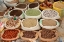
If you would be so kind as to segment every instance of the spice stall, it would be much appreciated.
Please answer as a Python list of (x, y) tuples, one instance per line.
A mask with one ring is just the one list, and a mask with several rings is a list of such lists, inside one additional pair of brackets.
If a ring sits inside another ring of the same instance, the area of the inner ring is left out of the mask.
[(64, 1), (62, 0), (57, 0), (59, 1), (53, 0), (0, 0), (0, 42), (64, 42)]

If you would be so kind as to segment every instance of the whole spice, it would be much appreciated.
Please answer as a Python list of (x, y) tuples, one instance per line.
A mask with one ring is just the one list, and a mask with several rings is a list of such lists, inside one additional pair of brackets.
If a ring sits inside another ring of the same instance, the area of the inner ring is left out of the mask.
[(55, 37), (56, 37), (55, 32), (51, 30), (45, 29), (44, 28), (41, 32), (41, 37), (47, 39), (51, 39)]
[(54, 10), (50, 9), (52, 10), (44, 10), (43, 15), (46, 17), (51, 17), (49, 18), (56, 17), (58, 13)]
[(5, 30), (2, 36), (4, 39), (9, 39), (16, 38), (19, 32), (18, 30), (12, 30), (8, 29), (10, 30)]
[(33, 27), (37, 25), (37, 20), (35, 19), (26, 19), (22, 22), (24, 27), (29, 27), (27, 28)]
[(23, 13), (22, 12), (21, 10), (12, 10), (10, 13), (11, 16), (15, 16), (13, 15), (19, 16)]
[(7, 27), (16, 27), (19, 22), (19, 20), (18, 20), (11, 19), (7, 21), (6, 24)]
[(23, 37), (30, 38), (35, 38), (35, 36), (36, 32), (30, 31), (27, 31), (23, 32)]
[(19, 8), (23, 9), (26, 8), (26, 4), (20, 4), (15, 7)]
[(31, 3), (30, 5), (29, 3), (29, 8), (34, 8), (38, 6), (38, 3)]

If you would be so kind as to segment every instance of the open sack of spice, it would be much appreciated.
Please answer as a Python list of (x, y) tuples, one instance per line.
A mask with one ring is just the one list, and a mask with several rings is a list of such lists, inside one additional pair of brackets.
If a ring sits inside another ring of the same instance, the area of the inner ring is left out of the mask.
[(38, 35), (37, 31), (21, 31), (20, 35), (21, 39), (27, 41), (32, 42), (36, 42), (37, 38), (38, 40)]
[(59, 19), (60, 17), (58, 12), (52, 9), (47, 9), (43, 10), (41, 14), (42, 14), (42, 18), (47, 19)]
[(12, 9), (14, 10), (10, 10), (8, 13), (8, 16), (11, 17), (17, 16), (15, 17), (19, 18), (18, 17), (21, 19), (25, 18), (24, 17), (24, 11), (23, 11), (20, 9)]
[(39, 30), (40, 28), (39, 24), (37, 19), (30, 18), (28, 19), (23, 19), (21, 22), (21, 26), (23, 27), (20, 27), (24, 30), (28, 31)]
[(15, 29), (19, 27), (20, 25), (21, 20), (16, 18), (17, 17), (12, 17), (12, 18), (5, 22), (5, 27), (8, 29)]
[(55, 30), (43, 29), (38, 32), (38, 33), (40, 41), (41, 42), (54, 42), (58, 37), (58, 32)]
[(41, 11), (37, 9), (29, 9), (25, 11), (25, 18), (33, 18), (40, 19), (41, 17)]

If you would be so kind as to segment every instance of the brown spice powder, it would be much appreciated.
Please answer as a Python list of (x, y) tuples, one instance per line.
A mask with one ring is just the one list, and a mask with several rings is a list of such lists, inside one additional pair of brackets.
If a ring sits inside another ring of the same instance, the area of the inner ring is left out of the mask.
[(22, 13), (22, 11), (20, 10), (14, 10), (10, 12), (11, 17), (12, 16), (17, 15), (15, 16), (20, 16)]
[(15, 7), (19, 8), (23, 8), (22, 9), (26, 8), (26, 4), (20, 4)]

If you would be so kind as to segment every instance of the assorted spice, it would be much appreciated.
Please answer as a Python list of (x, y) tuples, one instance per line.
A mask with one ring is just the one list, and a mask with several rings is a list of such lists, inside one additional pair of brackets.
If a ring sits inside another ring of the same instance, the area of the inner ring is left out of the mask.
[(29, 27), (27, 28), (33, 27), (37, 25), (37, 19), (25, 19), (25, 21), (24, 19), (22, 23), (24, 27)]
[(57, 22), (56, 24), (56, 21), (50, 19), (46, 19), (42, 21), (42, 25), (45, 26), (56, 26)]
[(23, 13), (22, 12), (21, 10), (12, 10), (10, 13), (11, 16), (15, 16), (13, 15), (19, 16)]
[[(9, 42), (8, 40), (10, 40), (10, 42), (13, 42), (11, 41), (13, 38), (15, 40), (17, 39), (20, 38), (19, 36), (23, 36), (21, 37), (22, 41), (21, 42), (33, 42), (33, 41), (36, 41), (36, 38), (38, 38), (38, 37), (35, 36), (40, 36), (41, 33), (41, 38), (39, 37), (39, 39), (41, 40), (42, 37), (43, 39), (50, 39), (50, 40), (54, 38), (54, 39), (57, 39), (56, 35), (57, 36), (56, 31), (53, 30), (50, 30), (50, 29), (43, 29), (41, 31), (40, 34), (38, 34), (40, 30), (38, 29), (38, 31), (36, 32), (34, 31), (34, 29), (36, 29), (40, 27), (38, 22), (37, 19), (34, 18), (29, 18), (27, 19), (27, 17), (31, 17), (33, 16), (38, 18), (38, 16), (43, 15), (43, 16), (41, 16), (42, 17), (44, 16), (44, 17), (47, 17), (47, 18), (54, 18), (55, 19), (54, 17), (56, 17), (57, 18), (58, 15), (58, 12), (54, 10), (51, 9), (49, 9), (53, 7), (53, 4), (52, 3), (45, 0), (38, 0), (39, 2), (42, 2), (40, 5), (39, 3), (35, 2), (35, 0), (28, 0), (30, 2), (30, 4), (29, 3), (22, 3), (17, 5), (17, 6), (14, 6), (15, 8), (17, 8), (17, 9), (13, 9), (13, 10), (11, 9), (11, 11), (9, 10), (8, 11), (10, 11), (9, 15), (10, 14), (10, 16), (7, 15), (9, 13), (7, 12), (7, 14), (6, 15), (8, 16), (8, 19), (3, 19), (3, 20), (0, 20), (0, 21), (2, 21), (2, 22), (0, 22), (0, 30), (1, 32), (0, 33), (1, 33), (1, 38), (3, 40), (5, 39), (6, 41), (3, 42)], [(43, 26), (52, 26), (51, 28), (53, 28), (53, 26), (56, 26), (57, 25), (57, 22), (51, 19), (45, 19), (45, 20), (42, 20), (42, 22), (41, 22)], [(18, 3), (18, 1), (21, 1), (21, 2), (26, 2), (26, 0), (14, 0), (12, 1), (12, 0), (10, 0), (8, 1), (8, 0), (6, 0), (5, 2), (7, 1), (8, 3), (11, 3), (7, 5), (8, 7), (9, 5), (12, 6), (13, 5), (13, 3), (16, 3), (17, 4)], [(63, 2), (59, 2), (55, 4), (55, 7), (62, 9), (64, 8), (64, 3)], [(3, 18), (6, 18), (4, 17), (5, 11), (4, 12), (0, 12), (0, 16), (3, 16)], [(41, 13), (41, 11), (39, 9), (36, 9), (36, 8), (41, 8), (42, 9), (42, 8), (44, 9), (45, 8), (46, 10), (43, 10), (43, 13)], [(63, 33), (63, 34), (61, 34), (63, 37), (64, 33), (62, 32), (63, 31), (63, 29), (58, 29), (59, 32), (61, 31), (61, 33)], [(23, 32), (23, 35), (19, 35), (20, 34), (19, 32), (20, 32), (19, 30), (21, 30), (21, 32)], [(25, 15), (25, 17), (21, 20), (19, 18), (21, 18), (22, 16)], [(22, 37), (24, 37), (25, 39), (28, 39), (29, 38), (29, 40), (23, 40)], [(48, 41), (43, 40), (42, 42), (48, 42)], [(20, 29), (20, 26), (17, 25), (21, 24), (21, 29)], [(27, 10), (21, 10), (21, 9), (25, 9), (26, 8)], [(63, 24), (61, 24), (62, 25), (61, 27), (63, 28)], [(24, 29), (22, 28), (22, 26), (24, 26)], [(16, 27), (19, 27), (17, 29), (15, 29)], [(14, 18), (11, 18), (12, 15)], [(25, 30), (26, 29), (26, 31), (22, 31), (22, 30)], [(6, 27), (6, 29), (3, 28)], [(10, 5), (12, 3), (12, 5)], [(62, 23), (64, 22), (62, 21)], [(5, 25), (3, 23), (5, 23)], [(33, 30), (32, 28), (34, 28)], [(28, 31), (27, 29), (29, 29)], [(29, 31), (31, 29), (31, 31)], [(41, 7), (38, 7), (41, 6)], [(19, 23), (22, 22), (22, 23)], [(43, 7), (45, 7), (43, 8)], [(49, 8), (47, 9), (47, 8)], [(25, 12), (23, 13), (23, 12)], [(18, 16), (16, 17), (16, 16)], [(18, 17), (20, 17), (18, 18)], [(30, 27), (32, 27), (30, 28)], [(10, 28), (8, 29), (8, 28)], [(35, 2), (35, 3), (34, 2)], [(27, 5), (28, 4), (28, 5)], [(28, 6), (29, 5), (29, 6)], [(28, 6), (28, 7), (27, 7)], [(61, 6), (61, 7), (60, 7)], [(26, 8), (27, 7), (27, 8)], [(41, 8), (42, 7), (42, 8)], [(19, 8), (19, 9), (18, 9)], [(35, 9), (34, 8), (35, 8)], [(26, 17), (26, 18), (25, 18)], [(17, 18), (18, 18), (18, 19)], [(6, 20), (6, 21), (5, 20)], [(4, 25), (4, 26), (3, 26)], [(15, 27), (15, 28), (14, 27)], [(1, 30), (2, 30), (2, 31)], [(61, 31), (62, 30), (62, 31)], [(37, 33), (38, 32), (38, 33)], [(56, 37), (56, 38), (55, 38)]]
[(41, 14), (41, 12), (39, 10), (35, 9), (30, 9), (26, 11), (26, 15), (31, 16), (37, 16)]
[(24, 31), (23, 33), (23, 37), (28, 38), (35, 38), (36, 32), (30, 31)]

